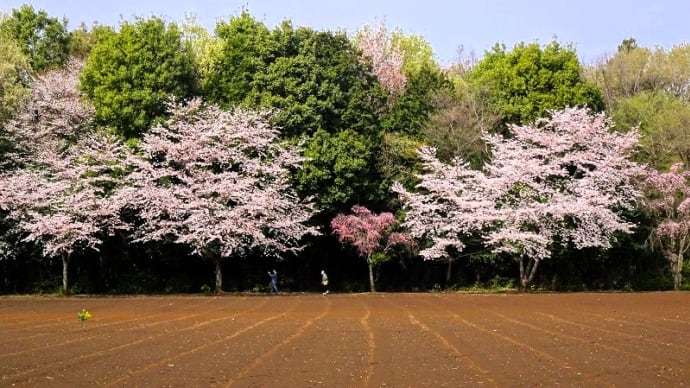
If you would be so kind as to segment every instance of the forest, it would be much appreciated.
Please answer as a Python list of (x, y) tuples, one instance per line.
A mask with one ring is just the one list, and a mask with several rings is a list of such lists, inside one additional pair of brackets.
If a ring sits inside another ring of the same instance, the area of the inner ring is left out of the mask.
[(322, 270), (328, 273), (332, 292), (416, 291), (629, 291), (690, 289), (688, 262), (684, 260), (690, 244), (690, 47), (641, 47), (632, 36), (592, 64), (581, 63), (573, 44), (524, 42), (509, 48), (500, 42), (482, 54), (464, 53), (451, 65), (439, 65), (427, 40), (381, 23), (362, 26), (358, 31), (320, 31), (286, 22), (271, 28), (245, 10), (218, 22), (211, 32), (191, 17), (183, 21), (136, 17), (114, 26), (96, 24), (68, 29), (68, 21), (26, 5), (0, 15), (0, 293), (124, 294), (169, 293), (269, 292), (269, 271), (277, 270), (281, 292), (311, 292), (319, 289)]

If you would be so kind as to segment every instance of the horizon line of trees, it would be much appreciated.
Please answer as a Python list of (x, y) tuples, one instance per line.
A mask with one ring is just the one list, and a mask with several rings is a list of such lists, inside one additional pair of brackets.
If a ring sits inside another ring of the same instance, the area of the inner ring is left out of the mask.
[(411, 290), (481, 286), (563, 290), (604, 289), (683, 289), (690, 228), (690, 186), (686, 170), (690, 157), (690, 44), (667, 49), (639, 47), (633, 38), (624, 40), (614, 54), (591, 66), (581, 66), (573, 46), (556, 42), (493, 46), (480, 59), (471, 56), (448, 68), (440, 68), (425, 38), (388, 29), (384, 24), (365, 26), (354, 35), (294, 26), (287, 20), (272, 30), (245, 11), (219, 22), (211, 33), (191, 19), (178, 24), (153, 17), (122, 21), (118, 28), (95, 24), (68, 31), (66, 23), (26, 4), (0, 17), (0, 292), (37, 292), (59, 288), (64, 292), (186, 292), (261, 289), (267, 268), (279, 267), (284, 289), (307, 290), (318, 285), (318, 272), (325, 268), (342, 291)]

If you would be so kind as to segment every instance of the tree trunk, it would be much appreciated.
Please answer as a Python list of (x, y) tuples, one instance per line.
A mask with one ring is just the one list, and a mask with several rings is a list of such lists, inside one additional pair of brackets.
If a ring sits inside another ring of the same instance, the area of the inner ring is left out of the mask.
[(65, 295), (69, 295), (68, 282), (68, 266), (70, 258), (71, 253), (63, 253), (62, 256), (63, 272), (62, 283), (62, 294)]
[(98, 259), (99, 257), (99, 272), (100, 280), (98, 284), (99, 284), (100, 288), (100, 292), (103, 292), (109, 289), (109, 282), (108, 277), (106, 273), (106, 265), (105, 260), (103, 256), (103, 254), (99, 254)]
[(217, 293), (221, 293), (222, 291), (222, 273), (221, 258), (220, 256), (216, 256), (214, 262), (215, 260), (215, 292)]
[(683, 254), (681, 253), (676, 256), (674, 263), (672, 263), (673, 276), (674, 290), (679, 292), (682, 280), (683, 258)]
[(102, 253), (98, 255), (99, 267), (99, 271), (100, 283), (101, 285), (105, 285), (104, 265), (104, 261)]
[(374, 293), (376, 292), (375, 288), (375, 284), (373, 272), (373, 266), (370, 258), (367, 258), (367, 262), (369, 270), (369, 274), (370, 290), (373, 294)]
[(679, 291), (681, 286), (682, 280), (682, 273), (684, 261), (684, 257), (686, 253), (690, 247), (690, 242), (688, 239), (688, 234), (684, 234), (678, 242), (678, 248), (676, 252), (669, 251), (668, 256), (671, 266), (673, 278), (674, 288), (675, 291)]
[(523, 257), (519, 257), (521, 258), (518, 258), (519, 268), (519, 282), (520, 280), (519, 286), (519, 290), (520, 292), (524, 291), (523, 289), (524, 285), (525, 273), (524, 263), (525, 259)]
[(447, 288), (449, 284), (451, 279), (452, 269), (452, 260), (448, 260), (447, 270), (446, 274), (445, 283), (446, 281), (446, 286)]
[[(519, 260), (520, 274), (520, 291), (522, 292), (526, 291), (528, 286), (530, 285), (534, 278), (537, 269), (539, 264), (539, 260), (532, 260), (523, 258), (522, 256)], [(525, 268), (525, 260), (528, 260), (527, 266)]]

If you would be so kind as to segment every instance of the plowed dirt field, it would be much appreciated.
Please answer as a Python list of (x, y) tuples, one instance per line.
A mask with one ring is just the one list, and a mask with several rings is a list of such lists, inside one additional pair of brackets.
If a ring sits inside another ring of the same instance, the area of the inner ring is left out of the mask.
[[(97, 386), (138, 387), (357, 387), (560, 386), (594, 387), (605, 386), (641, 387), (690, 385), (690, 292), (630, 294), (604, 293), (553, 294), (339, 294), (180, 296), (112, 297), (0, 297), (0, 386), (67, 387)], [(77, 319), (77, 311), (89, 310), (93, 317), (84, 324)]]

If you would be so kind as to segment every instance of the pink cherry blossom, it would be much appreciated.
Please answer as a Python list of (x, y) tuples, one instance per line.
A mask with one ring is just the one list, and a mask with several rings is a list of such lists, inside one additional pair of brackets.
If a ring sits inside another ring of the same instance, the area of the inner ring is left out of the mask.
[(355, 247), (359, 255), (365, 258), (369, 267), (370, 290), (375, 293), (372, 254), (378, 250), (385, 252), (397, 245), (409, 247), (415, 246), (410, 234), (393, 231), (396, 221), (392, 213), (388, 212), (377, 214), (362, 206), (356, 205), (352, 207), (352, 214), (338, 214), (330, 223), (333, 232), (340, 242), (349, 243)]
[(0, 178), (0, 208), (4, 209), (15, 226), (11, 232), (21, 237), (23, 241), (36, 243), (43, 248), (43, 257), (50, 258), (61, 257), (63, 264), (63, 292), (68, 293), (68, 277), (67, 268), (70, 257), (74, 251), (86, 249), (98, 250), (103, 238), (118, 229), (127, 228), (119, 219), (119, 207), (104, 190), (106, 182), (111, 188), (117, 186), (116, 179), (108, 174), (118, 161), (125, 162), (122, 149), (115, 139), (107, 135), (95, 133), (92, 124), (94, 109), (85, 103), (77, 89), (78, 76), (83, 64), (72, 60), (65, 68), (50, 71), (35, 80), (30, 100), (18, 117), (5, 127), (16, 149), (8, 155), (12, 164)]
[(171, 119), (147, 132), (141, 145), (140, 156), (130, 158), (134, 170), (127, 178), (127, 187), (119, 192), (118, 202), (137, 210), (142, 223), (135, 232), (135, 241), (145, 242), (170, 238), (176, 242), (190, 246), (195, 254), (212, 259), (216, 265), (216, 291), (222, 290), (221, 259), (241, 255), (257, 249), (269, 255), (299, 250), (301, 238), (307, 234), (318, 234), (318, 230), (306, 224), (313, 213), (311, 205), (302, 201), (290, 190), (289, 169), (298, 168), (303, 161), (295, 147), (277, 143), (278, 130), (268, 124), (270, 112), (251, 112), (238, 108), (230, 113), (212, 105), (204, 105), (198, 98), (186, 104), (170, 104)]
[(361, 51), (364, 58), (371, 61), (374, 73), (385, 90), (394, 96), (399, 95), (404, 90), (406, 83), (406, 77), (403, 70), (404, 54), (402, 50), (399, 46), (393, 44), (393, 40), (388, 33), (385, 25), (382, 23), (375, 27), (366, 25), (358, 35), (356, 41), (358, 47)]
[(612, 132), (610, 123), (604, 115), (593, 115), (585, 109), (569, 108), (551, 113), (551, 118), (537, 120), (536, 124), (510, 127), (511, 136), (506, 138), (496, 135), (486, 136), (493, 158), (481, 171), (473, 171), (461, 159), (446, 165), (435, 158), (433, 149), (423, 147), (419, 154), (427, 170), (414, 194), (397, 185), (393, 188), (407, 203), (408, 211), (405, 225), (415, 237), (425, 237), (434, 241), (433, 245), (419, 253), (427, 259), (447, 259), (449, 246), (461, 251), (468, 235), (481, 234), (494, 252), (511, 256), (519, 263), (522, 287), (526, 287), (533, 279), (540, 261), (550, 257), (553, 244), (557, 241), (570, 244), (578, 249), (588, 247), (609, 248), (615, 232), (630, 232), (634, 225), (622, 218), (617, 211), (633, 209), (642, 196), (636, 184), (639, 177), (643, 175), (643, 169), (628, 159), (629, 152), (637, 145), (638, 135), (635, 129), (625, 133)]
[(657, 217), (659, 223), (650, 236), (650, 240), (655, 248), (659, 248), (663, 251), (670, 263), (674, 279), (674, 289), (679, 291), (682, 278), (682, 271), (684, 264), (684, 257), (690, 248), (690, 174), (681, 163), (675, 163), (670, 168), (669, 172), (664, 173), (649, 169), (646, 181), (649, 192), (646, 204), (651, 213)]

